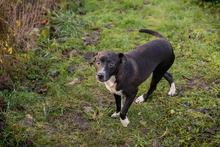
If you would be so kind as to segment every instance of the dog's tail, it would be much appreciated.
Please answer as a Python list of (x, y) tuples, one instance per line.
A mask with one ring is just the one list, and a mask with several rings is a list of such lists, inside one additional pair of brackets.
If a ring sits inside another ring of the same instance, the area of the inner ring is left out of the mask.
[(166, 39), (167, 40), (164, 36), (155, 31), (146, 29), (140, 29), (139, 32), (143, 33), (147, 33), (152, 35), (158, 38), (159, 39)]

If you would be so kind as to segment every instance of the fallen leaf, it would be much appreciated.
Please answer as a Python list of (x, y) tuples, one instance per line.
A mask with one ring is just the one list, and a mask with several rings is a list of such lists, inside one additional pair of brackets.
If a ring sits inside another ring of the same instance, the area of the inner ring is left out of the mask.
[(88, 38), (86, 37), (81, 37), (82, 40), (86, 40)]
[(143, 120), (142, 120), (141, 119), (139, 123), (142, 125), (144, 125), (148, 122)]
[(44, 69), (40, 72), (44, 73), (48, 72), (48, 69)]
[(134, 30), (135, 29), (131, 29), (127, 30), (127, 32), (133, 32)]
[(22, 106), (17, 106), (17, 109), (20, 111), (24, 111), (26, 109)]
[(140, 43), (135, 43), (136, 46), (140, 46)]
[(85, 47), (87, 45), (91, 42), (89, 41), (85, 41), (84, 44)]
[(82, 55), (85, 59), (91, 59), (93, 56), (93, 52), (90, 51)]
[(213, 116), (213, 112), (210, 110), (206, 109), (203, 109), (199, 112), (206, 114), (210, 114), (208, 115)]
[(37, 89), (41, 89), (41, 85), (37, 84), (36, 84), (34, 88)]
[(99, 39), (97, 35), (94, 37), (94, 41), (97, 41)]
[(179, 142), (179, 138), (175, 138), (176, 141)]
[(33, 117), (29, 114), (27, 114), (26, 117), (27, 119), (32, 121), (33, 119)]
[(108, 100), (109, 103), (114, 103), (116, 101), (113, 99)]
[(112, 24), (113, 25), (105, 25), (105, 27), (111, 29), (109, 28), (114, 28), (116, 26)]
[(165, 14), (163, 14), (163, 18), (166, 19)]
[(213, 135), (215, 134), (215, 131), (210, 129), (208, 129), (205, 131)]
[[(90, 34), (84, 31), (83, 30), (83, 34), (87, 36), (91, 35)], [(81, 39), (82, 39), (82, 38), (81, 37)]]
[(149, 5), (151, 4), (146, 1), (144, 1), (143, 4), (148, 5)]
[(189, 127), (186, 129), (191, 132), (193, 130), (191, 129), (193, 128)]
[(72, 51), (75, 55), (79, 55), (80, 54), (79, 50), (75, 49), (72, 50)]
[(49, 19), (46, 19), (42, 21), (41, 24), (45, 25), (45, 26), (49, 25)]
[(77, 78), (74, 78), (72, 82), (66, 84), (63, 86), (67, 86), (76, 84), (80, 82)]
[(100, 32), (103, 30), (100, 28), (90, 28), (90, 30), (94, 30)]
[(62, 51), (63, 56), (64, 55), (67, 55), (69, 53), (69, 49), (66, 49)]
[(140, 131), (145, 135), (149, 132), (150, 132), (150, 130), (146, 128), (144, 128)]
[(46, 88), (44, 89), (42, 89), (38, 90), (38, 93), (43, 93), (47, 91), (49, 89)]
[(103, 116), (103, 113), (97, 112), (93, 112), (95, 113), (91, 116), (94, 118), (99, 118)]
[(55, 77), (59, 75), (59, 71), (52, 71), (51, 74), (52, 77)]
[(80, 38), (84, 40), (84, 46), (86, 46), (86, 45), (91, 43), (92, 42), (91, 38), (86, 37), (82, 37)]
[(181, 91), (182, 91), (183, 87), (182, 89), (182, 85), (178, 85), (178, 90)]
[(83, 77), (79, 77), (79, 81), (82, 81), (83, 79)]
[(74, 71), (74, 64), (70, 66), (68, 70), (70, 72)]
[(213, 31), (210, 29), (209, 29), (205, 31), (210, 32), (212, 33)]
[(90, 112), (90, 111), (92, 107), (88, 106), (85, 106), (83, 107), (86, 112)]
[(72, 36), (69, 34), (67, 34), (66, 37), (68, 37), (68, 38)]
[(202, 109), (201, 112), (202, 113), (206, 114), (204, 113), (210, 113), (210, 110), (206, 109)]
[(187, 106), (191, 106), (191, 104), (187, 102), (183, 103)]
[(123, 10), (119, 11), (123, 14), (125, 14), (127, 13)]

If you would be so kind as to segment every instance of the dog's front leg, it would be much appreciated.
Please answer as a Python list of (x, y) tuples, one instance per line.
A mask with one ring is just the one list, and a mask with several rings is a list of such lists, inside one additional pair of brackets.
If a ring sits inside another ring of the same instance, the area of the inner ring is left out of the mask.
[(122, 106), (122, 100), (121, 96), (114, 94), (116, 105), (116, 112), (111, 115), (111, 117), (116, 118), (114, 117), (119, 117)]
[(137, 93), (136, 91), (135, 93), (131, 94), (133, 95), (127, 96), (126, 97), (125, 103), (120, 113), (120, 120), (123, 126), (126, 127), (127, 127), (130, 122), (129, 121), (126, 115), (127, 115), (128, 110), (134, 100)]

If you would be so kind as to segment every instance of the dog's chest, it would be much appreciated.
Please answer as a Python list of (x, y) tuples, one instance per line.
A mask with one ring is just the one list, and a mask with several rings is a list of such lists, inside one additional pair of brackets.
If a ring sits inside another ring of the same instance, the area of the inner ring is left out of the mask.
[(108, 90), (112, 93), (119, 95), (123, 95), (122, 90), (117, 91), (116, 88), (117, 83), (115, 83), (116, 79), (115, 76), (111, 76), (111, 77), (108, 81), (104, 82), (105, 85)]

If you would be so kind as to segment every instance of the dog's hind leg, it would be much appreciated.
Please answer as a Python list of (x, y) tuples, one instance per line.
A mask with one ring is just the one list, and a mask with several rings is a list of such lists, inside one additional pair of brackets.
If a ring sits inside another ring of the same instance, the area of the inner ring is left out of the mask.
[(111, 115), (111, 117), (115, 118), (118, 117), (119, 117), (122, 106), (122, 100), (121, 96), (114, 94), (116, 105), (116, 112)]
[(145, 102), (153, 92), (155, 90), (158, 83), (162, 78), (163, 76), (163, 74), (159, 74), (154, 71), (153, 74), (151, 81), (151, 84), (149, 89), (148, 92), (147, 92), (136, 99), (135, 102), (138, 103)]
[(168, 94), (170, 96), (174, 96), (176, 90), (174, 81), (171, 73), (167, 72), (164, 74), (164, 78), (169, 82), (170, 86), (170, 90)]

